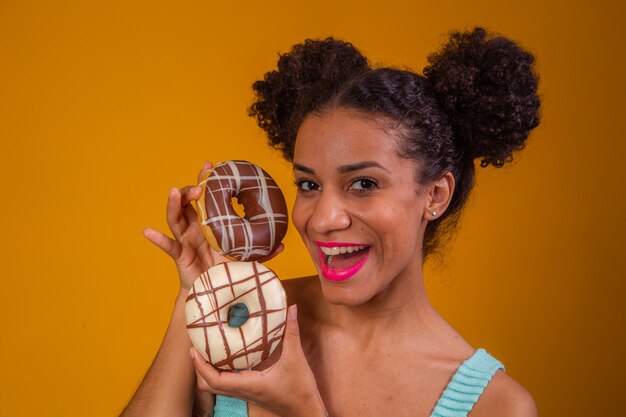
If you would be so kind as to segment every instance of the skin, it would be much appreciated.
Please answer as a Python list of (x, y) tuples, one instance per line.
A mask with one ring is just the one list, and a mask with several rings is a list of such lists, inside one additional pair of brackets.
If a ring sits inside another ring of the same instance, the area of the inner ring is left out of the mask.
[[(170, 192), (167, 203), (166, 220), (174, 238), (169, 237), (159, 231), (149, 228), (144, 230), (144, 236), (168, 255), (175, 261), (180, 281), (180, 289), (175, 299), (172, 317), (162, 344), (150, 368), (133, 397), (121, 414), (125, 417), (138, 416), (190, 416), (193, 409), (194, 415), (202, 415), (198, 410), (209, 410), (213, 408), (213, 396), (196, 389), (195, 369), (189, 358), (190, 341), (186, 333), (184, 314), (185, 299), (195, 277), (212, 265), (226, 260), (210, 248), (199, 227), (194, 209), (190, 204), (201, 195), (201, 188), (188, 186), (181, 189), (173, 188)], [(202, 168), (200, 176), (212, 168), (208, 162)], [(195, 390), (195, 402), (193, 406)]]
[[(219, 372), (190, 349), (198, 384), (195, 402), (208, 410), (215, 394), (224, 394), (249, 400), (249, 416), (428, 416), (454, 372), (475, 350), (434, 310), (427, 297), (424, 286), (421, 254), (425, 227), (428, 222), (445, 211), (455, 186), (450, 172), (431, 184), (418, 184), (419, 165), (399, 156), (396, 135), (385, 126), (385, 120), (346, 109), (332, 109), (320, 114), (310, 114), (299, 128), (294, 155), (294, 176), (299, 189), (292, 218), (318, 270), (318, 276), (283, 281), (290, 303), (298, 306), (291, 309), (282, 348), (258, 369), (239, 373)], [(170, 239), (155, 231), (145, 232), (148, 238), (176, 260), (181, 278), (181, 292), (185, 292), (200, 269), (216, 261), (212, 250), (205, 247), (192, 220), (190, 202), (200, 194), (190, 187), (178, 203), (175, 198), (168, 208), (168, 222), (176, 239)], [(469, 415), (473, 417), (490, 416), (536, 416), (536, 407), (531, 397), (516, 381), (499, 371)], [(367, 247), (367, 259), (355, 276), (340, 282), (330, 281), (323, 276), (318, 246), (319, 242), (350, 242)], [(163, 415), (190, 415), (192, 390), (188, 382), (194, 374), (186, 365), (168, 369), (159, 353), (152, 368), (165, 369), (157, 378), (149, 378), (151, 370), (136, 395), (145, 406), (159, 392), (151, 381), (141, 393), (146, 380), (186, 380), (180, 412)], [(181, 355), (188, 346), (165, 335), (164, 347)], [(182, 331), (172, 324), (168, 330), (183, 340)], [(162, 415), (155, 412), (126, 415)]]

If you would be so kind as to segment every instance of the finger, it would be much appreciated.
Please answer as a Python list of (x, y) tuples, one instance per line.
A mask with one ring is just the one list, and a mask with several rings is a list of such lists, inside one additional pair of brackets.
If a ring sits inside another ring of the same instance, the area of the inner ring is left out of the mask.
[(302, 345), (301, 344), (299, 327), (297, 317), (297, 305), (294, 305), (288, 307), (287, 316), (287, 321), (283, 339), (283, 354), (281, 359), (285, 359), (287, 357), (295, 355), (303, 355)]
[(189, 205), (191, 201), (197, 201), (200, 196), (202, 192), (202, 187), (198, 186), (187, 186), (180, 189), (181, 195), (181, 207), (185, 207)]
[(209, 381), (215, 379), (219, 373), (219, 371), (204, 359), (200, 354), (195, 347), (191, 347), (189, 352), (193, 363), (196, 369), (196, 373), (198, 377), (198, 381), (203, 381), (204, 384), (211, 389), (213, 388)]
[(230, 372), (221, 372), (204, 360), (193, 346), (190, 351), (196, 371), (205, 382), (211, 391), (217, 393), (226, 393), (237, 392), (241, 393), (250, 391), (250, 387), (254, 385), (254, 381), (258, 372), (254, 371)]
[(198, 388), (203, 391), (209, 391), (212, 389), (211, 388), (206, 381), (198, 371), (197, 370), (195, 371), (197, 383)]
[(208, 174), (213, 168), (213, 167), (212, 163), (207, 161), (203, 165), (198, 175), (198, 184), (199, 184), (205, 180), (208, 175)]
[(188, 226), (194, 224), (197, 220), (197, 215), (195, 209), (189, 204), (193, 201), (196, 201), (201, 195), (202, 191), (202, 187), (196, 186), (187, 186), (180, 189), (181, 195), (181, 203), (182, 213), (186, 221)]
[(154, 229), (150, 228), (143, 229), (143, 234), (145, 238), (158, 247), (170, 256), (175, 259), (176, 259), (180, 256), (182, 249), (181, 245), (176, 241), (172, 239), (160, 232)]
[(299, 328), (297, 318), (298, 314), (297, 310), (297, 306), (298, 305), (294, 304), (288, 307), (287, 316), (286, 333), (294, 337), (299, 337)]
[(224, 391), (218, 390), (210, 386), (204, 379), (196, 369), (197, 390), (201, 392), (209, 392), (213, 394), (219, 395), (232, 396), (232, 395), (233, 394), (229, 395), (230, 393)]
[(171, 188), (168, 198), (166, 217), (167, 223), (175, 238), (179, 239), (186, 229), (188, 224), (182, 212), (181, 200), (182, 198), (180, 189), (175, 188)]

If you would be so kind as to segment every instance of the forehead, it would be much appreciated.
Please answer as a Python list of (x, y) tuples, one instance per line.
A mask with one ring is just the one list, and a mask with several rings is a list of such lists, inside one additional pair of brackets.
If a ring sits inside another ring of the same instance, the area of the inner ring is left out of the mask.
[(375, 160), (390, 163), (400, 160), (399, 151), (399, 134), (390, 121), (386, 118), (345, 109), (334, 109), (320, 113), (313, 113), (308, 115), (301, 125), (297, 135), (294, 153), (294, 162), (306, 164), (310, 161), (320, 164), (342, 164), (367, 160)]

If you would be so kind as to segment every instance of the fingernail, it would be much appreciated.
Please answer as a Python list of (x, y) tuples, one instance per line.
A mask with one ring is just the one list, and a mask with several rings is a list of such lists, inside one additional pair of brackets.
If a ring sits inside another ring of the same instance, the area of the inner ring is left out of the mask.
[(297, 319), (297, 305), (293, 304), (295, 305), (290, 306), (288, 312), (288, 319), (292, 321), (298, 320)]
[(189, 353), (192, 360), (195, 361), (196, 359), (195, 349), (192, 347), (191, 349), (190, 347)]

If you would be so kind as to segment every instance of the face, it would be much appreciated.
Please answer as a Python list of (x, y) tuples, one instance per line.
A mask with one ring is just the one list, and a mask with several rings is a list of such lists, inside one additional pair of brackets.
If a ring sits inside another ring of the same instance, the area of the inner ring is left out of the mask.
[(423, 233), (426, 222), (423, 218), (426, 205), (426, 193), (421, 191), (416, 181), (416, 162), (398, 156), (398, 142), (392, 130), (383, 128), (384, 119), (367, 118), (354, 111), (339, 109), (307, 116), (299, 129), (294, 154), (294, 175), (298, 191), (293, 211), (293, 221), (309, 251), (317, 268), (325, 298), (333, 304), (359, 305), (402, 288), (402, 283), (421, 277), (421, 250)]

